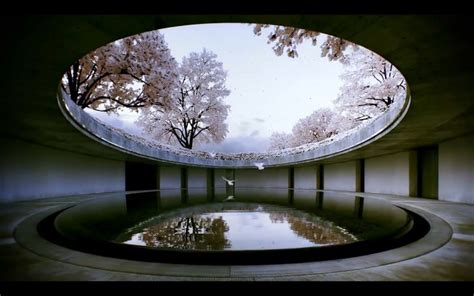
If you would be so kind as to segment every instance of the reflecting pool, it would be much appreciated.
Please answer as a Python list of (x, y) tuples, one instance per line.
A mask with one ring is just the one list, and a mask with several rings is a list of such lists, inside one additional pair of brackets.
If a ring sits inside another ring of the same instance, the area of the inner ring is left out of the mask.
[(160, 215), (126, 230), (123, 234), (119, 235), (115, 241), (128, 244), (159, 248), (193, 249), (200, 250), (250, 250), (296, 248), (349, 243), (357, 241), (357, 237), (333, 222), (322, 218), (316, 215), (287, 207), (235, 202), (218, 204), (210, 204), (203, 206), (195, 206)]
[(412, 213), (378, 199), (308, 190), (242, 188), (236, 187), (231, 198), (223, 191), (214, 190), (210, 192), (205, 189), (175, 190), (162, 190), (131, 194), (114, 194), (78, 204), (48, 217), (39, 228), (47, 238), (67, 247), (95, 254), (142, 261), (200, 264), (264, 264), (326, 260), (360, 255), (389, 249), (417, 239), (426, 229), (414, 231), (418, 218)]

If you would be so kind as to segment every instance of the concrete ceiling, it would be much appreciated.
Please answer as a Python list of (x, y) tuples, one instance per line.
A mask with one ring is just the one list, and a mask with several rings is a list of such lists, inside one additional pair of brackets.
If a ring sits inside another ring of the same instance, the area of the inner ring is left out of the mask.
[(474, 71), (472, 55), (471, 22), (468, 16), (391, 15), (387, 16), (361, 15), (338, 16), (334, 15), (272, 16), (229, 15), (99, 16), (43, 16), (5, 17), (0, 20), (2, 31), (1, 66), (1, 111), (0, 138), (15, 138), (49, 147), (112, 159), (139, 160), (137, 158), (104, 146), (82, 134), (66, 121), (58, 108), (56, 96), (59, 81), (69, 64), (92, 50), (112, 41), (141, 32), (179, 25), (216, 22), (253, 22), (281, 24), (314, 30), (341, 37), (366, 47), (378, 53), (394, 64), (405, 76), (410, 87), (412, 96), (412, 105), (403, 121), (392, 131), (381, 139), (363, 148), (322, 162), (336, 162), (397, 152), (435, 144), (474, 131), (474, 101), (473, 97)]

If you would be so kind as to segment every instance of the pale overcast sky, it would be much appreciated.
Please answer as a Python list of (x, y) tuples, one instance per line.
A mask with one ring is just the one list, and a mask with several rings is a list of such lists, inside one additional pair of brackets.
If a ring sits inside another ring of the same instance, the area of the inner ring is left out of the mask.
[[(231, 24), (227, 23), (183, 26), (159, 30), (164, 36), (173, 56), (179, 62), (191, 52), (200, 52), (204, 48), (214, 52), (228, 74), (226, 84), (231, 93), (225, 100), (231, 107), (227, 121), (229, 129), (226, 140), (219, 144), (211, 144), (201, 147), (200, 150), (219, 152), (262, 152), (267, 150), (269, 136), (274, 132), (290, 132), (294, 124), (301, 118), (309, 115), (316, 109), (322, 107), (331, 107), (342, 83), (338, 77), (342, 72), (342, 65), (338, 62), (330, 62), (325, 58), (321, 58), (319, 46), (325, 38), (320, 36), (317, 46), (313, 46), (309, 40), (298, 46), (299, 57), (292, 59), (285, 55), (275, 56), (271, 44), (267, 44), (266, 31), (260, 36), (253, 35), (253, 26), (246, 24)], [(133, 126), (136, 113), (123, 112), (120, 116), (108, 116), (101, 112), (91, 112), (117, 127), (136, 133), (140, 132), (139, 128)]]

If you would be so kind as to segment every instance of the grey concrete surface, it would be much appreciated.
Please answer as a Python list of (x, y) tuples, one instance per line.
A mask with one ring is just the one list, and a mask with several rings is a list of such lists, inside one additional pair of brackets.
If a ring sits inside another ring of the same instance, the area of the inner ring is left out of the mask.
[(317, 170), (315, 166), (308, 166), (306, 167), (296, 167), (294, 170), (294, 179), (295, 185), (294, 183), (295, 188), (308, 189), (317, 189)]
[[(433, 228), (425, 237), (408, 245), (380, 253), (344, 259), (310, 263), (256, 266), (196, 266), (137, 262), (96, 256), (66, 249), (52, 244), (37, 236), (34, 226), (41, 217), (62, 207), (91, 198), (100, 198), (101, 195), (68, 197), (52, 200), (46, 199), (38, 201), (10, 203), (8, 207), (0, 207), (2, 241), (8, 239), (8, 243), (0, 244), (0, 262), (3, 267), (0, 277), (3, 281), (31, 280), (36, 281), (57, 281), (70, 280), (75, 281), (158, 280), (224, 280), (228, 281), (237, 280), (270, 280), (287, 281), (294, 280), (393, 281), (419, 281), (474, 280), (472, 269), (474, 261), (470, 253), (474, 245), (474, 206), (470, 205), (424, 199), (415, 199), (398, 196), (359, 193), (363, 196), (386, 200), (395, 204), (412, 210), (427, 218)], [(348, 196), (354, 192), (346, 192)]]
[(166, 166), (161, 166), (160, 169), (160, 188), (163, 189), (172, 189), (181, 188), (181, 174), (180, 167)]
[(188, 188), (206, 188), (207, 182), (207, 172), (205, 168), (188, 168)]
[(28, 200), (47, 197), (103, 192), (125, 191), (125, 166), (123, 161), (105, 159), (95, 156), (90, 156), (51, 148), (11, 139), (1, 141), (0, 150), (0, 202), (19, 200)]
[(410, 161), (414, 161), (410, 157), (410, 152), (401, 152), (399, 153), (371, 158), (365, 159), (365, 183), (364, 187), (366, 192), (392, 194), (410, 196), (410, 182), (416, 182), (416, 178), (410, 178), (410, 170), (413, 166), (413, 163), (410, 167)]
[(439, 160), (438, 146), (437, 146), (420, 149), (417, 152), (418, 166), (417, 168), (418, 178), (417, 180), (418, 196), (429, 198), (438, 199), (439, 175)]
[[(403, 121), (388, 134), (367, 146), (320, 162), (336, 162), (392, 153), (434, 144), (474, 131), (472, 113), (474, 106), (471, 96), (472, 67), (467, 67), (464, 57), (469, 55), (472, 41), (464, 37), (471, 20), (464, 16), (409, 15), (385, 16), (310, 15), (292, 16), (204, 15), (110, 16), (31, 16), (2, 18), (5, 40), (10, 46), (3, 48), (2, 65), (11, 70), (1, 81), (4, 90), (0, 129), (2, 138), (12, 137), (82, 154), (93, 154), (105, 158), (144, 160), (115, 150), (100, 144), (79, 132), (63, 118), (56, 101), (57, 86), (64, 69), (73, 61), (90, 51), (106, 43), (138, 32), (178, 25), (228, 21), (276, 23), (316, 30), (342, 37), (366, 47), (380, 54), (397, 66), (407, 79), (412, 95), (412, 102), (409, 110)], [(35, 44), (35, 51), (31, 51), (31, 44)], [(20, 65), (14, 61), (25, 61)], [(49, 32), (46, 36), (39, 32)]]
[(256, 167), (252, 169), (241, 169), (235, 170), (235, 180), (236, 178), (235, 187), (255, 187), (266, 188), (264, 187), (273, 188), (288, 188), (288, 168), (274, 168), (259, 170)]
[(324, 167), (324, 189), (331, 190), (337, 190), (356, 191), (356, 163), (357, 162), (353, 161), (341, 163), (326, 165)]
[(439, 167), (438, 171), (439, 179), (439, 199), (456, 202), (470, 203), (474, 205), (474, 134), (450, 140), (439, 144)]
[[(446, 221), (453, 230), (452, 238), (442, 247), (423, 255), (394, 263), (373, 266), (358, 270), (286, 275), (284, 280), (473, 280), (473, 195), (473, 161), (474, 101), (472, 97), (472, 85), (474, 70), (472, 59), (465, 59), (471, 55), (474, 42), (470, 37), (471, 17), (451, 15), (297, 15), (289, 16), (221, 15), (65, 16), (45, 16), (0, 17), (3, 45), (0, 60), (4, 70), (0, 83), (2, 91), (0, 112), (1, 166), (0, 201), (27, 199), (56, 195), (123, 190), (123, 161), (145, 162), (160, 165), (160, 177), (164, 187), (175, 188), (179, 185), (180, 168), (131, 155), (102, 144), (80, 132), (65, 119), (58, 106), (56, 97), (59, 80), (67, 66), (90, 51), (111, 41), (144, 31), (185, 24), (234, 21), (240, 22), (276, 23), (320, 31), (353, 41), (378, 53), (397, 66), (407, 79), (411, 93), (410, 107), (403, 119), (386, 134), (373, 140), (370, 144), (333, 157), (318, 160), (317, 156), (328, 155), (328, 151), (319, 151), (321, 155), (305, 155), (308, 162), (295, 168), (296, 183), (312, 177), (299, 172), (298, 167), (325, 165), (325, 188), (351, 190), (354, 181), (331, 173), (331, 166), (365, 159), (417, 150), (424, 147), (439, 146), (439, 201), (399, 196), (367, 195), (383, 198), (428, 212)], [(33, 253), (19, 246), (12, 234), (21, 221), (38, 211), (92, 197), (84, 196), (22, 202), (2, 203), (0, 209), (0, 271), (2, 280), (131, 280), (135, 279), (158, 280), (198, 280), (191, 272), (186, 276), (139, 275), (120, 271), (109, 271), (61, 262)], [(245, 270), (223, 270), (225, 280), (243, 279), (248, 280), (273, 279), (275, 267), (247, 277), (234, 277)], [(387, 183), (382, 188), (383, 193), (406, 193), (406, 179), (403, 175), (400, 187)], [(216, 192), (223, 195), (226, 189), (217, 182), (226, 170), (215, 170)], [(375, 176), (387, 179), (393, 168), (390, 164)], [(283, 173), (276, 178), (278, 184), (285, 183)], [(411, 181), (408, 192), (413, 193), (415, 184)], [(248, 174), (239, 173), (245, 178), (258, 171), (252, 171)], [(395, 172), (405, 175), (405, 167)], [(305, 161), (299, 156), (291, 161)], [(363, 133), (354, 136), (367, 139)], [(409, 178), (413, 178), (413, 170), (409, 170)], [(254, 182), (257, 187), (262, 182)]]
[[(472, 52), (473, 40), (465, 37), (470, 35), (471, 19), (467, 16), (445, 15), (216, 15), (187, 15), (95, 16), (85, 15), (63, 16), (36, 16), (30, 15), (5, 17), (0, 20), (2, 33), (6, 46), (2, 48), (1, 63), (8, 72), (3, 72), (0, 82), (2, 90), (0, 117), (0, 135), (4, 150), (8, 152), (16, 148), (7, 141), (14, 139), (25, 143), (36, 143), (51, 151), (45, 152), (43, 148), (28, 152), (29, 156), (37, 154), (49, 156), (44, 163), (55, 163), (54, 155), (60, 150), (77, 154), (121, 161), (155, 162), (125, 153), (99, 143), (80, 132), (65, 119), (57, 103), (58, 82), (65, 69), (74, 61), (92, 50), (109, 42), (140, 32), (172, 26), (216, 22), (242, 22), (275, 23), (319, 31), (341, 37), (371, 49), (393, 63), (404, 75), (410, 88), (411, 98), (410, 107), (402, 121), (387, 134), (362, 147), (330, 158), (314, 160), (306, 165), (338, 163), (407, 151), (440, 144), (440, 167), (446, 167), (446, 155), (457, 154), (456, 145), (449, 145), (448, 141), (474, 132), (474, 102), (472, 98), (472, 86), (474, 67), (470, 66), (471, 60), (466, 58)], [(450, 170), (439, 174), (439, 195), (445, 200), (472, 202), (472, 182), (468, 181), (472, 171), (472, 155), (469, 144), (461, 139), (462, 151), (450, 161)], [(13, 169), (2, 169), (3, 183), (0, 189), (0, 194), (4, 198), (8, 195), (4, 188), (15, 188), (21, 192), (15, 182), (14, 167), (24, 166), (20, 177), (26, 180), (35, 180), (35, 162), (26, 162), (13, 158), (9, 159), (9, 153), (2, 152), (2, 164)], [(48, 196), (59, 187), (40, 187), (34, 189), (36, 196)], [(97, 190), (83, 186), (82, 190), (92, 192)], [(15, 197), (22, 198), (26, 196), (19, 193)], [(47, 173), (38, 177), (46, 178)]]

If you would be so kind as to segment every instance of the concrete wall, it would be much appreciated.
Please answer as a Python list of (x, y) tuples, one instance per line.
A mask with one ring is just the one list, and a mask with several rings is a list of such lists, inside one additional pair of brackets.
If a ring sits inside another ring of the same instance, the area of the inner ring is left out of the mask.
[(207, 192), (206, 188), (189, 188), (187, 194), (188, 192), (188, 204), (196, 204), (206, 202), (207, 198)]
[(181, 167), (161, 166), (160, 169), (160, 189), (182, 188), (181, 187)]
[(340, 163), (336, 164), (324, 165), (324, 189), (331, 190), (356, 191), (356, 171), (357, 161), (351, 161), (349, 162)]
[(474, 134), (472, 134), (467, 136), (444, 142), (439, 144), (439, 189), (438, 191), (440, 200), (468, 203), (474, 204)]
[(317, 187), (317, 170), (316, 166), (309, 166), (305, 167), (295, 167), (294, 170), (294, 184), (295, 188), (304, 189), (316, 189)]
[(188, 188), (206, 188), (207, 184), (207, 170), (204, 168), (188, 168)]
[(102, 159), (49, 148), (16, 140), (10, 140), (2, 139), (0, 163), (0, 202), (16, 201), (68, 195), (121, 191), (125, 191), (125, 167), (124, 162)]
[(418, 150), (418, 196), (426, 198), (437, 199), (438, 197), (438, 147), (431, 147)]
[[(16, 140), (4, 140), (1, 147), (0, 170), (0, 202), (23, 200), (78, 194), (121, 191), (125, 191), (125, 166), (123, 162), (92, 157), (49, 148)], [(440, 200), (469, 203), (474, 204), (474, 134), (440, 143), (438, 152), (439, 156), (438, 174), (439, 182), (438, 191)], [(392, 194), (407, 196), (416, 196), (417, 188), (417, 160), (415, 150), (365, 159), (365, 170), (364, 184), (365, 192)], [(253, 169), (235, 170), (236, 187), (268, 187), (286, 188), (288, 184), (288, 168), (270, 169), (261, 170)], [(353, 191), (357, 190), (357, 161), (336, 164), (324, 165), (324, 189)], [(294, 180), (295, 188), (316, 189), (317, 171), (316, 166), (294, 167)], [(160, 187), (164, 189), (181, 188), (181, 168), (176, 166), (160, 166)], [(206, 168), (188, 168), (188, 188), (206, 188)], [(225, 194), (225, 183), (220, 177), (227, 175), (224, 169), (215, 169), (215, 186), (217, 195)], [(427, 161), (423, 160), (419, 163), (425, 170), (429, 167), (423, 164)]]
[(289, 194), (289, 190), (285, 189), (277, 189), (269, 187), (251, 188), (237, 187), (236, 186), (235, 190), (236, 201), (240, 201), (244, 200), (248, 202), (256, 202), (286, 205), (288, 205)]
[(135, 162), (125, 161), (125, 191), (144, 190), (153, 190), (159, 188), (159, 169), (156, 164), (141, 163)]
[(226, 176), (226, 170), (224, 169), (215, 169), (214, 172), (214, 184), (215, 188), (225, 188), (226, 186), (226, 182), (221, 178)]
[(273, 169), (266, 169), (262, 170), (254, 169), (247, 169), (235, 170), (235, 178), (236, 179), (235, 186), (238, 187), (265, 187), (284, 188), (288, 188), (288, 168), (277, 168)]
[(293, 205), (297, 208), (307, 209), (310, 210), (315, 209), (316, 205), (317, 192), (316, 192), (312, 190), (302, 190), (296, 189), (294, 190), (293, 199)]
[(348, 216), (352, 216), (354, 212), (354, 203), (355, 199), (353, 196), (345, 195), (334, 193), (323, 193), (322, 208), (323, 209), (330, 212), (337, 212), (342, 215)]
[(409, 196), (416, 196), (417, 192), (416, 184), (417, 180), (416, 169), (416, 152), (412, 151), (408, 152), (404, 152), (365, 159), (365, 180), (364, 184), (365, 192), (391, 194)]

